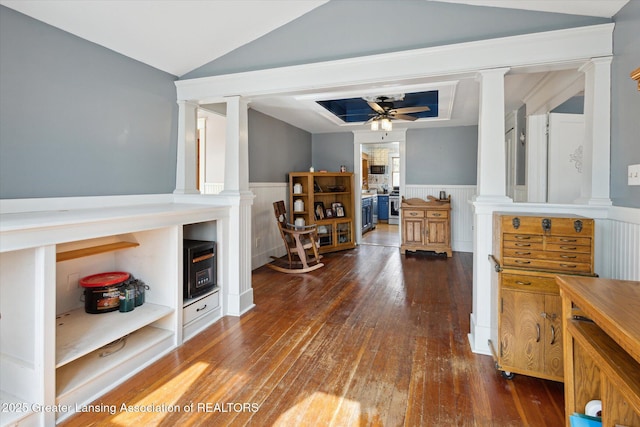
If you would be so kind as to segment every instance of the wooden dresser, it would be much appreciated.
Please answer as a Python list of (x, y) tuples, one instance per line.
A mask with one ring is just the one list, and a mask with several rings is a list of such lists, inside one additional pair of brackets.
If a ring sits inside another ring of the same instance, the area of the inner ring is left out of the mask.
[(555, 276), (561, 274), (593, 276), (594, 220), (573, 215), (557, 216), (541, 216), (537, 214), (495, 212), (494, 217), (493, 259), (499, 272), (498, 295), (498, 344), (490, 343), (499, 368), (506, 378), (512, 378), (514, 373), (518, 373), (563, 382), (563, 357), (561, 329), (561, 303)]
[(587, 402), (597, 399), (602, 401), (602, 426), (640, 426), (640, 314), (640, 282), (570, 276), (557, 276), (562, 301), (562, 317), (563, 321), (565, 376), (565, 408), (566, 426), (570, 427), (569, 416), (575, 412), (584, 413)]
[(434, 251), (438, 253), (446, 253), (448, 257), (452, 257), (451, 242), (450, 216), (451, 206), (450, 195), (448, 199), (440, 200), (430, 197), (428, 202), (418, 198), (402, 199), (401, 207), (402, 235), (401, 252), (421, 250), (428, 251)]

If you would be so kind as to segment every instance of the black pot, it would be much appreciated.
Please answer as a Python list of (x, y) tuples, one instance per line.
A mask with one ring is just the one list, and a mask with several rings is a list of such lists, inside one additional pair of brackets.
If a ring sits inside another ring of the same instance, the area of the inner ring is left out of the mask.
[(131, 274), (124, 272), (108, 272), (89, 276), (82, 278), (79, 283), (84, 288), (85, 304), (85, 310), (87, 313), (96, 314), (119, 310), (120, 300), (120, 291), (122, 286), (129, 278)]

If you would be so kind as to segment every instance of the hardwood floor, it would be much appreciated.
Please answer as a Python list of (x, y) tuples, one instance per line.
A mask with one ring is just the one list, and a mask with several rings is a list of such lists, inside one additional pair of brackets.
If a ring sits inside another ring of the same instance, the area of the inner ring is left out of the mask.
[(374, 229), (366, 233), (362, 236), (362, 244), (366, 244), (388, 246), (400, 247), (399, 225), (390, 225), (387, 223), (378, 223)]
[[(456, 253), (450, 259), (422, 254), (400, 255), (398, 248), (373, 245), (362, 245), (353, 250), (324, 255), (324, 268), (305, 275), (286, 275), (263, 267), (253, 272), (255, 308), (240, 318), (225, 318), (93, 404), (114, 405), (115, 413), (82, 413), (62, 424), (68, 426), (110, 425), (255, 426), (563, 426), (563, 384), (519, 375), (509, 382), (500, 376), (491, 357), (471, 353), (468, 341), (472, 280), (472, 254)], [(177, 405), (176, 411), (121, 411), (123, 405)]]

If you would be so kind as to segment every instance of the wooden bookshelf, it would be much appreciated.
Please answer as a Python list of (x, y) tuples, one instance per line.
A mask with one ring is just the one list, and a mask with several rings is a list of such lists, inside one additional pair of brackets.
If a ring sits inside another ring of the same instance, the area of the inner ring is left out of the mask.
[[(355, 216), (354, 207), (354, 180), (353, 173), (345, 172), (289, 172), (289, 210), (290, 216), (289, 221), (293, 224), (298, 217), (304, 219), (306, 225), (316, 224), (320, 241), (320, 252), (323, 253), (355, 248), (354, 220)], [(296, 199), (302, 201), (304, 210), (295, 210)], [(303, 190), (299, 193), (293, 192), (297, 183)], [(337, 202), (341, 207), (338, 212), (333, 208)], [(331, 210), (331, 217), (327, 216), (327, 210)], [(318, 206), (321, 206), (322, 214), (318, 211)]]

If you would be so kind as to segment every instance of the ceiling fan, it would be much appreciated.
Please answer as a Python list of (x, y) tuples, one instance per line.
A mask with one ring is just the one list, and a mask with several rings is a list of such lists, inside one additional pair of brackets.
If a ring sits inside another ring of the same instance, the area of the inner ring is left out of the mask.
[(391, 120), (395, 119), (411, 121), (417, 120), (417, 117), (408, 114), (414, 113), (430, 111), (429, 106), (420, 106), (396, 108), (394, 107), (394, 103), (392, 98), (385, 96), (380, 96), (373, 100), (367, 100), (367, 103), (372, 110), (374, 110), (375, 114), (371, 114), (371, 118), (364, 123), (366, 124), (371, 123), (371, 130), (376, 130), (380, 129), (388, 131), (392, 130)]

